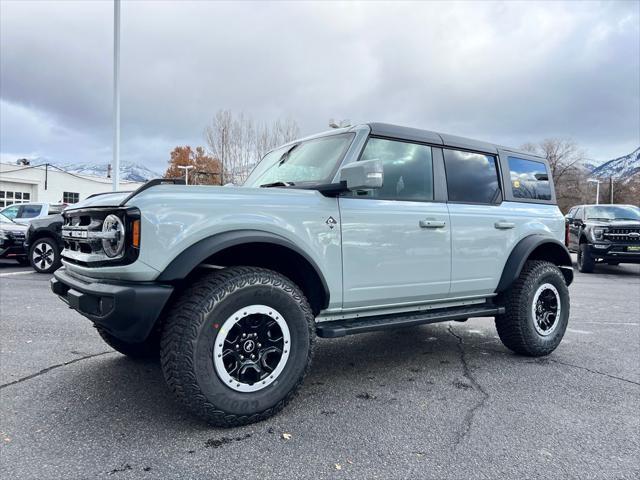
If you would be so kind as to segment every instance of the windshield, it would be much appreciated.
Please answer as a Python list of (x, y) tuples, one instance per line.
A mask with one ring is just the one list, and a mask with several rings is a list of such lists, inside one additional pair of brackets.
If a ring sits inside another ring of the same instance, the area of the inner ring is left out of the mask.
[(615, 205), (617, 206), (592, 206), (585, 209), (587, 219), (594, 219), (607, 221), (614, 220), (635, 220), (640, 221), (640, 208), (633, 206)]
[(1, 213), (0, 214), (0, 223), (16, 223)]
[(352, 133), (347, 133), (317, 138), (275, 150), (266, 155), (253, 171), (243, 186), (249, 187), (272, 186), (280, 186), (303, 183), (330, 183), (335, 169), (344, 155), (354, 136)]

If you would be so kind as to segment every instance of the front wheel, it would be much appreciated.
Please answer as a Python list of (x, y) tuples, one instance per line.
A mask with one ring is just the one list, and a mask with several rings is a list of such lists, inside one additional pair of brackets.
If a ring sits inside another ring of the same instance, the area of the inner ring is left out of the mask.
[(588, 245), (585, 243), (580, 244), (577, 259), (578, 270), (583, 273), (593, 273), (595, 266), (595, 262), (589, 251)]
[(550, 262), (537, 260), (526, 262), (519, 277), (509, 289), (502, 295), (502, 303), (505, 308), (505, 313), (496, 317), (496, 327), (500, 338), (505, 346), (519, 354), (530, 356), (544, 356), (552, 352), (561, 342), (567, 327), (570, 307), (569, 292), (564, 277), (558, 267)]
[(165, 321), (161, 344), (161, 359), (163, 371), (168, 386), (187, 408), (214, 426), (232, 427), (264, 420), (280, 410), (294, 397), (310, 367), (315, 336), (313, 315), (305, 297), (297, 286), (279, 273), (261, 268), (247, 267), (233, 267), (203, 276), (190, 287), (173, 306)]
[(60, 250), (56, 242), (52, 239), (47, 237), (36, 240), (31, 246), (29, 252), (29, 258), (32, 268), (39, 273), (51, 273), (59, 268), (61, 264), (60, 255)]

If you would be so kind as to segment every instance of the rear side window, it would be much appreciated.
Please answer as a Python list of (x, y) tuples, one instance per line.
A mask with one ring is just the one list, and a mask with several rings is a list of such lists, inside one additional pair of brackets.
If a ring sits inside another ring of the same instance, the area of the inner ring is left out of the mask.
[(509, 156), (508, 158), (510, 173), (510, 179), (514, 198), (519, 199), (551, 200), (551, 189), (549, 179), (549, 174), (544, 163)]
[(502, 200), (502, 195), (498, 179), (496, 160), (494, 156), (448, 149), (444, 149), (444, 157), (449, 201), (469, 203), (491, 204)]
[(19, 218), (32, 218), (36, 217), (40, 214), (42, 207), (41, 205), (24, 205), (20, 207)]
[(370, 138), (361, 156), (361, 161), (372, 160), (380, 160), (383, 166), (384, 175), (382, 188), (354, 193), (358, 197), (370, 197), (387, 200), (424, 201), (433, 200), (433, 164), (431, 147), (412, 143), (376, 138)]

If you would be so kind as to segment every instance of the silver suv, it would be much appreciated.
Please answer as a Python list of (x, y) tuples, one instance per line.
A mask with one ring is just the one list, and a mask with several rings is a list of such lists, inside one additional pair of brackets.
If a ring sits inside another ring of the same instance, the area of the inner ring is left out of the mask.
[(531, 154), (479, 141), (417, 129), (374, 123), (323, 133), (284, 145), (266, 154), (242, 187), (185, 186), (174, 180), (153, 180), (131, 194), (103, 194), (71, 207), (64, 211), (62, 268), (56, 271), (50, 287), (69, 305), (91, 320), (104, 340), (119, 352), (134, 357), (160, 355), (164, 376), (171, 390), (192, 411), (215, 426), (235, 426), (264, 419), (282, 409), (297, 391), (310, 367), (315, 337), (333, 338), (364, 332), (477, 317), (493, 317), (502, 342), (519, 355), (546, 356), (558, 346), (566, 330), (569, 314), (569, 286), (573, 277), (570, 256), (563, 243), (565, 221), (557, 206), (547, 160)]

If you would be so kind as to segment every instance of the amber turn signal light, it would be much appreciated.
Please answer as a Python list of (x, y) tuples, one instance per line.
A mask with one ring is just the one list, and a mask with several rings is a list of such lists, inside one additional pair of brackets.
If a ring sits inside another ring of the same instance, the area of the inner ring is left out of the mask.
[(135, 248), (139, 248), (140, 244), (140, 221), (141, 220), (137, 219), (132, 221), (132, 244)]

